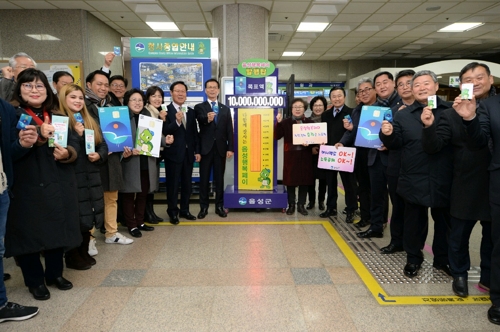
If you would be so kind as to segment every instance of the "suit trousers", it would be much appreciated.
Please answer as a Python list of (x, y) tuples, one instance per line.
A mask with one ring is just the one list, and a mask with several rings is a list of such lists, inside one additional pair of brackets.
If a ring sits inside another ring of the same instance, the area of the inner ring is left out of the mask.
[[(449, 259), (451, 271), (454, 277), (463, 277), (467, 278), (468, 274), (467, 272), (470, 268), (469, 241), (471, 233), (477, 222), (476, 220), (467, 220), (456, 218), (452, 216), (451, 220), (449, 242)], [(491, 254), (493, 247), (491, 235), (491, 221), (481, 221), (482, 229), (482, 238), (480, 248), (480, 256), (481, 260), (480, 264), (481, 270), (480, 282), (486, 286), (490, 286), (491, 266)]]
[(141, 192), (135, 193), (121, 193), (120, 198), (122, 201), (124, 219), (129, 230), (138, 227), (144, 223), (144, 217), (147, 199), (150, 185), (149, 184), (149, 170), (140, 170), (141, 186)]
[[(492, 220), (492, 241), (493, 247), (491, 257), (492, 264), (491, 267), (490, 294), (490, 299), (494, 306), (500, 306), (500, 204), (496, 204), (490, 200), (490, 204)], [(496, 185), (500, 182), (499, 178), (497, 182), (491, 175), (490, 192), (491, 190), (491, 186)]]
[[(327, 187), (327, 181), (323, 179), (318, 179), (319, 184), (318, 185), (318, 202), (320, 203), (324, 203)], [(313, 205), (315, 204), (316, 200), (316, 178), (315, 180), (315, 184), (308, 186), (308, 192), (309, 202)]]
[[(188, 155), (187, 150), (183, 161), (180, 164), (165, 158), (166, 176), (167, 200), (167, 212), (170, 217), (176, 216), (180, 213), (185, 214), (189, 212), (189, 201), (192, 190), (192, 179), (193, 163), (189, 161), (187, 155)], [(177, 205), (178, 201), (179, 185), (179, 178), (180, 180), (181, 191), (180, 202), (180, 211)]]
[[(422, 250), (424, 247), (428, 231), (428, 207), (405, 201), (403, 246), (407, 254), (407, 263), (420, 264), (423, 262), (423, 255)], [(431, 215), (434, 221), (434, 237), (432, 247), (434, 258), (434, 264), (441, 265), (448, 265), (448, 238), (450, 219), (449, 208), (431, 208)]]
[(386, 173), (387, 166), (383, 165), (379, 154), (378, 152), (376, 158), (372, 166), (368, 166), (368, 168), (370, 181), (371, 197), (370, 213), (371, 219), (370, 218), (371, 225), (370, 227), (373, 231), (382, 232), (384, 224), (387, 222), (388, 214), (388, 189), (387, 187), (388, 183)]
[(357, 182), (357, 194), (359, 198), (359, 203), (360, 213), (361, 219), (368, 221), (370, 218), (371, 191), (370, 186), (370, 178), (368, 168), (368, 149), (364, 148), (357, 148), (357, 153), (356, 155), (354, 172)]
[(44, 251), (45, 261), (45, 271), (40, 260), (41, 252), (32, 253), (24, 255), (16, 256), (17, 261), (22, 271), (26, 287), (36, 287), (44, 284), (44, 280), (53, 280), (62, 276), (63, 268), (63, 260), (64, 248), (55, 248), (57, 249), (46, 250)]
[(213, 182), (215, 186), (215, 206), (224, 208), (224, 176), (226, 161), (226, 156), (221, 157), (217, 149), (215, 140), (212, 148), (208, 154), (202, 156), (200, 163), (200, 205), (201, 209), (208, 209), (209, 205), (209, 186), (210, 172), (213, 171)]
[(358, 207), (356, 195), (356, 185), (355, 176), (351, 173), (345, 172), (341, 172), (329, 170), (326, 175), (327, 179), (327, 189), (328, 193), (327, 200), (327, 209), (332, 210), (337, 208), (338, 191), (337, 187), (338, 185), (338, 181), (337, 177), (339, 173), (344, 188), (345, 196), (346, 211), (350, 212), (354, 212)]
[(298, 200), (297, 204), (300, 205), (305, 205), (306, 198), (307, 196), (308, 186), (306, 185), (301, 185), (299, 186), (287, 186), (288, 202), (289, 206), (296, 203), (296, 188), (299, 187), (298, 192), (299, 190), (298, 196)]
[(404, 220), (404, 215), (405, 203), (402, 197), (396, 192), (397, 188), (398, 176), (387, 175), (387, 179), (389, 194), (391, 200), (392, 206), (392, 213), (390, 223), (391, 242), (390, 243), (398, 247), (403, 247)]

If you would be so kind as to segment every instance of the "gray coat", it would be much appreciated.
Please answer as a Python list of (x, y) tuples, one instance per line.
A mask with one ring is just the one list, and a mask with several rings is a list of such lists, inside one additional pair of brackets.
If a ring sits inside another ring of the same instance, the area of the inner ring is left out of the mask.
[(4, 78), (0, 80), (0, 98), (6, 100), (4, 101), (10, 102), (12, 99), (15, 86), (15, 84), (13, 80)]

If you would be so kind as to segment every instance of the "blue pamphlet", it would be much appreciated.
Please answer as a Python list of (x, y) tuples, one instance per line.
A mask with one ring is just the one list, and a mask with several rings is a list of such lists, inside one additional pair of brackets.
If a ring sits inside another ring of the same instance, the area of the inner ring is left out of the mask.
[(127, 106), (119, 106), (117, 107), (102, 107), (98, 109), (101, 128), (104, 138), (108, 146), (108, 152), (123, 152), (125, 147), (134, 148), (130, 123), (129, 110)]
[[(361, 112), (360, 121), (359, 123), (355, 141), (355, 146), (361, 147), (372, 148), (378, 148), (382, 147), (382, 143), (379, 138), (379, 134), (381, 126), (383, 120), (388, 120), (387, 116), (391, 111), (389, 107), (371, 106), (363, 106)], [(392, 119), (392, 112), (390, 116)]]

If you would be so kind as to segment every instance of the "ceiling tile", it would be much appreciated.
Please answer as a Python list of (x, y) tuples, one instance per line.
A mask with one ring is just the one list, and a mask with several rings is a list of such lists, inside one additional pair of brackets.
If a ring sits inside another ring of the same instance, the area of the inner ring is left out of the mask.
[(18, 6), (25, 9), (57, 9), (56, 7), (49, 3), (44, 1), (18, 1), (16, 0), (15, 3)]
[(142, 22), (117, 22), (117, 24), (121, 29), (126, 30), (149, 30), (150, 28), (146, 23)]
[(142, 30), (144, 29), (138, 30), (131, 29), (129, 30), (125, 30), (133, 36), (136, 37), (158, 37), (158, 35), (153, 31), (151, 29), (147, 30)]
[(118, 22), (127, 21), (141, 21), (141, 20), (135, 13), (131, 12), (111, 12), (105, 11), (101, 13), (103, 14), (111, 20), (114, 21)]
[(199, 2), (201, 7), (203, 11), (211, 11), (216, 8), (225, 4), (234, 4), (235, 2), (231, 0), (221, 0), (223, 1), (211, 2), (213, 1), (208, 2), (202, 1)]
[(385, 4), (382, 2), (351, 2), (342, 10), (342, 14), (352, 14), (367, 13), (371, 14), (376, 12), (379, 8), (383, 6)]
[(297, 13), (305, 13), (306, 11), (309, 6), (309, 1), (303, 1), (299, 2), (275, 2), (273, 8), (273, 12), (276, 13), (290, 13), (288, 12)]
[(120, 1), (87, 1), (87, 3), (98, 11), (125, 11), (130, 11), (130, 8), (128, 7)]
[(161, 2), (164, 8), (169, 12), (199, 12), (200, 10), (200, 6), (196, 3), (184, 1), (185, 2), (177, 2), (163, 1)]
[(205, 21), (203, 16), (201, 12), (197, 13), (180, 13), (170, 12), (170, 15), (169, 15), (174, 22), (203, 22)]
[(303, 16), (303, 14), (291, 13), (277, 13), (273, 12), (270, 17), (270, 22), (278, 22), (283, 23), (281, 22), (299, 23)]
[(22, 8), (10, 2), (4, 1), (0, 1), (0, 9), (20, 9)]
[(337, 16), (334, 21), (334, 23), (347, 23), (358, 22), (360, 23), (367, 19), (370, 15), (368, 14), (345, 14), (341, 13), (343, 14)]
[(81, 9), (89, 11), (94, 11), (95, 9), (87, 4), (83, 1), (69, 1), (66, 0), (62, 1), (47, 1), (56, 7), (60, 9)]
[(364, 23), (389, 23), (394, 22), (401, 18), (404, 14), (382, 14), (376, 13), (367, 18)]

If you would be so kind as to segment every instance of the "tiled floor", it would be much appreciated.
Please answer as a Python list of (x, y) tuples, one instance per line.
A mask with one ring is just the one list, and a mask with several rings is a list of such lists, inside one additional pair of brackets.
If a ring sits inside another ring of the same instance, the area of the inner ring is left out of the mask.
[[(216, 216), (212, 209), (202, 225), (186, 225), (182, 218), (179, 226), (159, 226), (152, 232), (143, 232), (143, 237), (128, 246), (104, 243), (104, 236), (97, 233), (97, 264), (88, 271), (65, 270), (64, 276), (73, 282), (75, 287), (67, 292), (51, 288), (51, 299), (47, 301), (35, 301), (24, 286), (20, 271), (11, 259), (5, 260), (5, 270), (14, 276), (7, 284), (9, 300), (28, 305), (40, 306), (40, 314), (29, 321), (1, 323), (0, 331), (256, 331), (496, 331), (500, 329), (486, 320), (487, 305), (439, 305), (383, 306), (379, 305), (340, 249), (321, 225), (287, 224), (280, 225), (280, 221), (319, 220), (319, 210), (312, 210), (308, 217), (288, 216), (278, 211), (231, 211), (225, 220)], [(406, 295), (451, 295), (451, 284), (406, 284), (383, 285), (388, 294)], [(478, 265), (479, 231), (475, 230), (471, 248), (473, 264)], [(372, 245), (380, 247), (389, 243), (388, 229), (383, 239), (376, 239)], [(245, 223), (234, 225), (211, 224), (210, 221), (240, 221)], [(166, 217), (165, 206), (158, 204), (155, 208), (159, 216)], [(200, 209), (193, 204), (190, 211), (196, 215)], [(257, 224), (263, 221), (276, 221), (276, 224)]]

